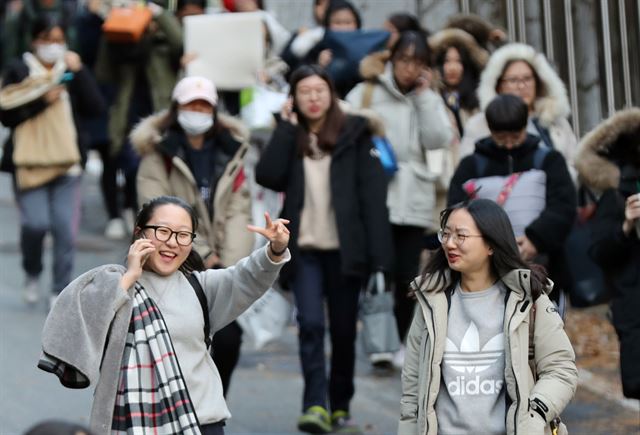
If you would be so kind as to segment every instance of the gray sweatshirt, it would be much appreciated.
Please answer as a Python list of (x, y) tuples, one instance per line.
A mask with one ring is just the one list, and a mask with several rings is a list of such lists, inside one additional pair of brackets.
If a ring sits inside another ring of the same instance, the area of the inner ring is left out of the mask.
[(504, 434), (506, 430), (505, 421), (506, 406), (505, 397), (506, 391), (504, 379), (505, 362), (503, 325), (506, 289), (500, 281), (488, 289), (474, 292), (463, 291), (458, 284), (452, 295), (449, 312), (446, 345), (442, 365), (442, 380), (435, 407), (438, 423), (438, 433), (443, 435), (474, 434)]
[[(119, 287), (119, 281), (126, 268), (116, 265), (106, 265), (89, 271), (77, 278), (60, 294), (45, 323), (42, 339), (43, 352), (51, 359), (66, 363), (68, 369), (75, 369), (77, 377), (86, 379), (95, 389), (91, 418), (91, 429), (97, 434), (109, 434), (110, 430), (122, 354), (132, 309), (131, 289), (125, 290)], [(201, 425), (224, 419), (230, 416), (222, 395), (222, 388), (218, 373), (206, 350), (204, 343), (202, 310), (192, 287), (180, 271), (164, 279), (146, 271), (140, 281), (162, 310)], [(207, 297), (211, 330), (216, 331), (235, 319), (273, 284), (281, 268), (291, 258), (288, 250), (281, 262), (273, 263), (267, 254), (268, 245), (240, 260), (234, 267), (196, 273)], [(178, 316), (183, 320), (181, 325)]]

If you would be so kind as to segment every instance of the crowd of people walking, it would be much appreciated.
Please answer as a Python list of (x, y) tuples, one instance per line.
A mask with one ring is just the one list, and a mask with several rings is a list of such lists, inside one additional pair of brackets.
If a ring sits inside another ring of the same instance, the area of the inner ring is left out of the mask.
[[(555, 68), (533, 46), (508, 41), (504, 32), (474, 15), (454, 16), (436, 33), (422, 27), (418, 18), (404, 12), (391, 15), (378, 30), (365, 23), (356, 7), (347, 0), (314, 0), (315, 28), (285, 29), (260, 0), (226, 0), (213, 12), (205, 0), (152, 1), (141, 7), (148, 19), (138, 40), (123, 42), (109, 37), (103, 25), (117, 7), (106, 0), (12, 0), (3, 11), (2, 80), (0, 88), (0, 121), (11, 133), (3, 145), (1, 170), (10, 173), (19, 210), (24, 300), (33, 305), (41, 295), (44, 237), (53, 235), (53, 275), (39, 367), (58, 376), (62, 384), (75, 389), (97, 384), (90, 420), (94, 433), (135, 433), (152, 428), (160, 433), (222, 434), (230, 413), (225, 401), (240, 354), (243, 330), (236, 318), (273, 286), (294, 295), (303, 390), (297, 428), (308, 433), (360, 433), (350, 408), (353, 396), (359, 309), (363, 287), (372, 275), (382, 273), (384, 290), (393, 294), (394, 335), (402, 343), (368, 355), (376, 370), (403, 370), (398, 432), (405, 434), (468, 433), (567, 433), (559, 416), (576, 391), (576, 356), (562, 325), (567, 298), (580, 271), (570, 269), (565, 246), (581, 208), (578, 191), (588, 190), (595, 200), (589, 253), (602, 270), (612, 298), (612, 320), (620, 339), (622, 385), (626, 396), (640, 399), (640, 320), (640, 159), (640, 114), (638, 108), (618, 112), (580, 140), (571, 128), (567, 89)], [(186, 37), (194, 16), (244, 13), (259, 17), (261, 57), (253, 86), (241, 88), (215, 83), (207, 73), (190, 74), (205, 56), (186, 51)], [(74, 276), (75, 241), (80, 219), (82, 174), (90, 151), (102, 160), (101, 188), (105, 209), (104, 237), (131, 240), (125, 265), (105, 265)], [(328, 332), (331, 353), (328, 358), (324, 340)]]

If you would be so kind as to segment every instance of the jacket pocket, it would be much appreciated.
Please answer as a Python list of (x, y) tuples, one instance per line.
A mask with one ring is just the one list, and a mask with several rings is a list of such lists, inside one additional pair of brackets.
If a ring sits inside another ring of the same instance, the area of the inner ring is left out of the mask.
[(410, 176), (405, 191), (409, 201), (409, 209), (417, 213), (430, 215), (434, 209), (436, 200), (435, 195), (435, 183), (437, 179), (437, 175), (431, 172), (424, 163), (410, 162)]

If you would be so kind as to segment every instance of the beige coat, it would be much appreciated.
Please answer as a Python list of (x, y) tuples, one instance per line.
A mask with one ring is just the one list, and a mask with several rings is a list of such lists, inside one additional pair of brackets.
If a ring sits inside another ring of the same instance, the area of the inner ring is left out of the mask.
[[(214, 216), (210, 216), (208, 209), (201, 196), (195, 179), (186, 162), (177, 155), (170, 156), (162, 151), (163, 132), (160, 128), (168, 113), (164, 111), (146, 118), (138, 124), (132, 132), (130, 138), (135, 149), (142, 157), (137, 176), (138, 202), (142, 204), (157, 196), (166, 195), (176, 196), (182, 198), (194, 207), (198, 215), (199, 225), (194, 242), (194, 249), (204, 258), (212, 254), (219, 256), (224, 267), (234, 264), (250, 253), (253, 246), (254, 237), (245, 227), (251, 223), (250, 194), (245, 181), (234, 192), (234, 183), (244, 167), (244, 158), (248, 148), (248, 133), (239, 121), (231, 117), (219, 113), (217, 121), (232, 132), (233, 138), (241, 143), (235, 155), (231, 156), (222, 175), (217, 184), (214, 196)], [(171, 170), (167, 171), (167, 166), (171, 166)]]
[[(531, 116), (538, 118), (540, 125), (548, 129), (554, 146), (565, 158), (570, 168), (570, 172), (575, 175), (573, 164), (577, 146), (577, 139), (567, 119), (571, 113), (568, 97), (565, 85), (546, 59), (543, 54), (536, 52), (534, 48), (524, 44), (514, 43), (503, 46), (494, 52), (482, 73), (479, 86), (477, 92), (481, 110), (483, 111), (497, 94), (496, 89), (499, 80), (507, 63), (516, 60), (524, 60), (534, 69), (541, 83)], [(484, 113), (480, 112), (470, 118), (465, 125), (465, 133), (461, 141), (460, 158), (473, 153), (476, 141), (490, 135)]]
[[(563, 323), (555, 307), (546, 294), (541, 295), (535, 303), (534, 352), (538, 378), (535, 382), (528, 362), (531, 295), (528, 270), (513, 270), (503, 277), (502, 281), (509, 290), (504, 319), (505, 353), (505, 380), (508, 396), (513, 400), (507, 411), (507, 434), (536, 435), (549, 434), (549, 422), (559, 416), (574, 395), (577, 383), (577, 374), (574, 351), (563, 328)], [(428, 283), (424, 283), (420, 289), (415, 292), (419, 305), (408, 334), (402, 380), (401, 414), (399, 423), (398, 434), (415, 435), (437, 435), (438, 427), (435, 405), (441, 382), (441, 367), (447, 335), (448, 300), (444, 291), (426, 291)], [(528, 403), (536, 397), (547, 406), (546, 423), (537, 412), (529, 412)]]

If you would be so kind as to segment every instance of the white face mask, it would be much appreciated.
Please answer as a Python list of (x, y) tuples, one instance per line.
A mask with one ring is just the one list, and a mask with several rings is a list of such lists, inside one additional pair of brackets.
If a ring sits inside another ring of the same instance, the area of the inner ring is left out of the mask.
[(53, 64), (64, 57), (64, 55), (67, 50), (66, 44), (56, 43), (37, 44), (36, 51), (36, 56), (43, 62), (47, 64)]
[(179, 111), (177, 120), (180, 125), (188, 135), (194, 136), (203, 134), (209, 130), (213, 125), (213, 115), (204, 113), (186, 110)]

